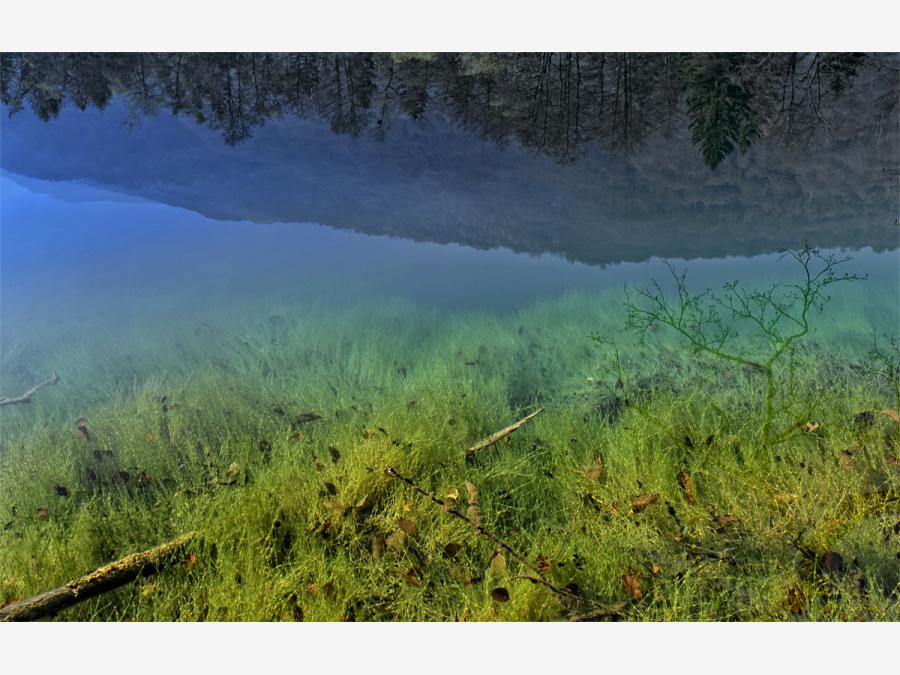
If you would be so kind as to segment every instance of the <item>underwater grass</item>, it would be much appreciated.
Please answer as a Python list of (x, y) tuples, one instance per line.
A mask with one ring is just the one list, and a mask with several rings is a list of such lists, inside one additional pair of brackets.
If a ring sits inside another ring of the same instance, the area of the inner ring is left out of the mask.
[[(128, 553), (154, 546), (191, 530), (199, 535), (180, 565), (62, 612), (66, 620), (566, 620), (602, 605), (629, 604), (609, 617), (627, 620), (897, 620), (899, 572), (898, 425), (880, 410), (890, 405), (893, 384), (866, 368), (864, 323), (826, 322), (797, 362), (792, 418), (779, 420), (797, 430), (773, 448), (759, 443), (765, 387), (755, 374), (686, 352), (663, 332), (643, 345), (622, 337), (621, 296), (570, 294), (505, 313), (469, 311), (446, 315), (406, 302), (341, 310), (315, 306), (251, 307), (240, 315), (181, 317), (166, 327), (137, 325), (107, 333), (95, 322), (89, 340), (47, 339), (4, 354), (6, 393), (53, 365), (62, 379), (28, 405), (3, 408), (0, 453), (0, 602), (29, 597)], [(468, 482), (477, 487), (479, 521), (565, 594), (529, 580), (535, 572), (471, 527), (385, 472), (389, 465), (465, 513)], [(467, 462), (465, 448), (541, 406), (546, 410), (511, 436)], [(595, 332), (617, 336), (620, 371), (609, 349), (588, 339)]]

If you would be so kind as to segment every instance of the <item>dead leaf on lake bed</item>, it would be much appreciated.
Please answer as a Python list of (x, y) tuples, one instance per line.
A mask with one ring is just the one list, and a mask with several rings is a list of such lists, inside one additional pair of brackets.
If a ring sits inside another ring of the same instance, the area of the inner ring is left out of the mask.
[(836, 573), (841, 574), (845, 572), (846, 568), (843, 557), (838, 553), (834, 551), (826, 551), (821, 557), (820, 561), (821, 569), (828, 573)]
[(444, 545), (444, 552), (448, 557), (453, 558), (457, 555), (459, 551), (463, 548), (461, 544), (452, 542)]
[(386, 540), (387, 547), (396, 552), (402, 552), (405, 547), (407, 539), (407, 535), (403, 532), (396, 532), (389, 535)]
[(445, 497), (446, 500), (453, 502), (457, 501), (459, 497), (459, 490), (455, 487), (451, 487), (448, 491)]
[(726, 528), (738, 522), (738, 517), (728, 514), (724, 514), (714, 518), (714, 522), (716, 526), (717, 531), (721, 532)]
[(491, 598), (495, 601), (499, 603), (504, 603), (509, 601), (510, 597), (509, 591), (505, 588), (501, 587), (496, 587), (491, 592)]
[(806, 602), (805, 594), (801, 588), (796, 586), (790, 588), (787, 593), (787, 598), (786, 603), (789, 611), (793, 614), (801, 614), (805, 608)]
[(679, 485), (685, 500), (689, 505), (693, 505), (696, 503), (695, 490), (695, 484), (690, 474), (686, 471), (681, 471), (677, 477)]
[(497, 551), (491, 560), (490, 565), (490, 571), (497, 576), (501, 576), (505, 574), (507, 570), (507, 564), (505, 556), (501, 552)]
[(478, 507), (474, 505), (467, 506), (467, 518), (474, 527), (478, 528), (481, 526), (480, 515)]
[(602, 476), (605, 468), (602, 454), (598, 453), (597, 458), (590, 464), (582, 468), (588, 480), (593, 481), (599, 480)]
[(398, 527), (409, 536), (413, 536), (417, 534), (418, 528), (416, 524), (412, 521), (403, 517), (398, 520)]
[(657, 501), (659, 497), (659, 493), (654, 493), (652, 494), (640, 495), (632, 499), (631, 504), (632, 512), (635, 513), (642, 511)]
[(421, 574), (418, 568), (412, 567), (405, 573), (400, 576), (409, 584), (416, 587), (421, 587), (421, 582), (419, 578)]
[(371, 543), (371, 553), (373, 560), (377, 561), (381, 559), (384, 553), (385, 541), (383, 538), (377, 536), (373, 536)]
[(634, 599), (639, 600), (643, 597), (643, 592), (641, 588), (641, 582), (640, 578), (635, 570), (630, 567), (621, 578), (622, 584), (628, 594)]
[(550, 572), (552, 568), (551, 562), (546, 555), (540, 554), (537, 558), (537, 568), (540, 573), (545, 574)]

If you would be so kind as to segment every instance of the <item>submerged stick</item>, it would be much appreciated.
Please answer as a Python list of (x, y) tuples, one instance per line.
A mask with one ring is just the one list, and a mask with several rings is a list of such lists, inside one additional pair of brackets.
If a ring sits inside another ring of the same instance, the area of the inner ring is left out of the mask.
[(495, 444), (518, 429), (541, 413), (544, 409), (543, 406), (535, 411), (511, 425), (478, 442), (467, 450), (467, 456), (472, 456), (476, 452)]
[(59, 382), (59, 376), (54, 372), (51, 378), (44, 382), (37, 384), (20, 396), (12, 398), (0, 397), (0, 407), (8, 405), (22, 404), (26, 404), (30, 403), (33, 396), (43, 388), (55, 384)]
[[(386, 471), (388, 475), (404, 482), (416, 491), (438, 505), (447, 513), (465, 522), (479, 534), (496, 544), (506, 551), (514, 558), (530, 570), (536, 573), (538, 577), (526, 576), (513, 577), (513, 579), (522, 579), (545, 586), (551, 591), (559, 596), (587, 604), (596, 608), (598, 612), (604, 612), (615, 613), (615, 607), (611, 608), (588, 598), (583, 597), (564, 589), (558, 587), (546, 579), (544, 573), (537, 567), (516, 551), (507, 543), (478, 523), (474, 522), (461, 512), (453, 508), (445, 501), (422, 488), (411, 479), (401, 474), (392, 467), (387, 467)], [(541, 411), (537, 410), (531, 417)]]
[(25, 600), (0, 609), (0, 621), (30, 621), (54, 614), (79, 602), (115, 589), (126, 584), (140, 576), (153, 574), (177, 562), (179, 554), (194, 537), (194, 533), (188, 533), (155, 548), (130, 555), (100, 568), (62, 586)]

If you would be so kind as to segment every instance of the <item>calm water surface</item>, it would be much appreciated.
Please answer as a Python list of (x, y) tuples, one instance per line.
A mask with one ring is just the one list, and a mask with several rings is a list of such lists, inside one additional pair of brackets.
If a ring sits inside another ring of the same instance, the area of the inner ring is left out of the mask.
[[(2, 394), (14, 395), (92, 344), (104, 345), (91, 359), (148, 358), (166, 340), (193, 333), (209, 317), (238, 332), (250, 321), (277, 314), (300, 315), (310, 306), (336, 312), (362, 305), (372, 310), (404, 302), (429, 316), (481, 312), (495, 317), (576, 293), (619, 298), (624, 287), (666, 277), (663, 258), (688, 268), (691, 282), (703, 288), (737, 278), (751, 284), (770, 283), (796, 271), (779, 262), (779, 251), (808, 244), (852, 256), (846, 271), (869, 275), (864, 288), (837, 295), (831, 321), (857, 332), (899, 333), (898, 108), (880, 110), (867, 103), (891, 88), (893, 75), (859, 74), (855, 87), (834, 103), (828, 129), (810, 128), (794, 139), (759, 138), (746, 153), (730, 152), (714, 167), (692, 136), (682, 108), (631, 130), (641, 141), (627, 143), (629, 130), (599, 122), (620, 109), (589, 108), (590, 96), (606, 89), (584, 91), (584, 108), (557, 102), (541, 113), (546, 135), (541, 142), (520, 89), (496, 75), (506, 94), (496, 105), (511, 111), (505, 124), (471, 102), (461, 105), (463, 83), (477, 98), (494, 71), (445, 73), (414, 91), (419, 64), (400, 61), (391, 77), (372, 66), (369, 93), (345, 92), (358, 106), (352, 114), (339, 90), (308, 86), (309, 109), (271, 103), (284, 94), (274, 79), (261, 99), (224, 102), (198, 85), (200, 104), (174, 103), (164, 73), (157, 72), (156, 92), (143, 96), (102, 79), (113, 66), (99, 62), (85, 64), (82, 101), (67, 89), (60, 106), (9, 95), (4, 100), (0, 161)], [(232, 95), (246, 63), (224, 70)], [(366, 340), (365, 324), (347, 327), (354, 339)], [(397, 100), (391, 98), (399, 72), (407, 78)], [(561, 121), (568, 114), (583, 116), (565, 133)], [(313, 66), (294, 67), (298, 78)], [(195, 63), (197, 82), (207, 73)]]

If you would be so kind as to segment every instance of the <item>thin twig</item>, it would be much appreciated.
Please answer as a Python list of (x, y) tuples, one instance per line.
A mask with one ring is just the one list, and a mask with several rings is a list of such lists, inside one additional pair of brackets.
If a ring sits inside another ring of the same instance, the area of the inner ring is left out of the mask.
[(463, 513), (451, 507), (448, 503), (422, 488), (411, 479), (401, 474), (392, 467), (387, 467), (386, 474), (405, 482), (417, 492), (440, 506), (447, 513), (467, 523), (481, 535), (489, 539), (504, 549), (514, 558), (536, 573), (541, 575), (541, 572), (525, 558), (519, 554), (507, 543), (480, 525), (476, 525)]
[(476, 452), (495, 444), (518, 429), (541, 413), (544, 409), (542, 406), (535, 411), (520, 420), (480, 441), (467, 450), (467, 456), (472, 456)]
[(531, 571), (538, 575), (537, 577), (527, 576), (512, 577), (516, 579), (525, 579), (543, 585), (557, 595), (593, 606), (599, 611), (609, 611), (610, 608), (590, 599), (582, 597), (556, 586), (546, 579), (543, 572), (516, 551), (507, 543), (481, 525), (473, 522), (465, 515), (452, 507), (445, 501), (422, 488), (411, 479), (401, 474), (394, 467), (387, 467), (386, 473), (390, 476), (406, 483), (415, 491), (438, 505), (447, 513), (465, 522), (480, 535), (488, 539), (502, 548)]
[(43, 388), (58, 383), (60, 379), (56, 373), (54, 372), (51, 378), (44, 382), (37, 384), (20, 396), (12, 398), (0, 397), (0, 407), (8, 405), (22, 404), (26, 404), (30, 403), (34, 395)]

